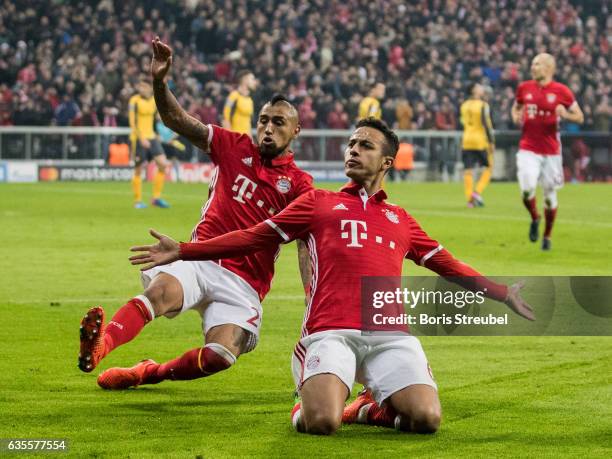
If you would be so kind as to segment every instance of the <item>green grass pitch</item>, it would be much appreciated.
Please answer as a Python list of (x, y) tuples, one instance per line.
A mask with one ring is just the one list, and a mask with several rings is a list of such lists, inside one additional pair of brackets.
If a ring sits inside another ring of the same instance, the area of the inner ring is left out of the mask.
[[(99, 370), (87, 375), (77, 370), (78, 324), (87, 307), (101, 303), (109, 314), (141, 290), (137, 269), (128, 264), (128, 246), (150, 241), (147, 230), (150, 226), (184, 241), (188, 238), (207, 192), (204, 185), (168, 184), (165, 195), (173, 208), (132, 210), (129, 183), (43, 183), (0, 185), (0, 382), (0, 438), (68, 438), (72, 457), (348, 457), (612, 457), (612, 337), (424, 337), (422, 341), (438, 383), (443, 410), (441, 431), (431, 436), (399, 434), (392, 430), (363, 426), (345, 426), (333, 437), (325, 438), (296, 434), (288, 421), (293, 402), (289, 359), (300, 328), (303, 306), (294, 243), (283, 249), (271, 293), (265, 301), (261, 342), (255, 352), (242, 357), (232, 369), (214, 377), (187, 382), (166, 382), (123, 392), (104, 392), (94, 382)], [(427, 232), (445, 245), (455, 256), (490, 275), (612, 275), (612, 187), (608, 185), (567, 185), (560, 193), (559, 216), (550, 254), (527, 241), (528, 219), (515, 184), (492, 184), (485, 194), (486, 208), (465, 209), (461, 184), (391, 184), (387, 186), (390, 201), (402, 205), (418, 219)], [(172, 320), (155, 320), (134, 341), (112, 353), (99, 367), (128, 366), (148, 356), (162, 362), (202, 343), (199, 315), (191, 312)], [(423, 269), (406, 264), (408, 274), (424, 273)]]

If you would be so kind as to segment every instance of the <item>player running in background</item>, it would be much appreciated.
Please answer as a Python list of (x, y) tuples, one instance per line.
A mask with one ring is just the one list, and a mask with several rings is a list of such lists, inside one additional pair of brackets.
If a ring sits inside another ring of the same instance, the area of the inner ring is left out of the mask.
[(255, 90), (257, 85), (257, 81), (253, 73), (247, 70), (242, 70), (237, 73), (236, 78), (238, 87), (229, 94), (224, 105), (222, 125), (224, 128), (251, 136), (252, 130), (252, 118), (254, 111), (254, 104), (250, 95), (251, 91)]
[(130, 136), (132, 148), (132, 152), (135, 165), (132, 185), (134, 196), (134, 208), (141, 209), (147, 207), (142, 200), (142, 166), (153, 159), (158, 167), (153, 180), (153, 188), (152, 205), (162, 208), (168, 208), (169, 204), (161, 198), (168, 162), (162, 146), (157, 137), (154, 127), (157, 110), (152, 91), (152, 87), (148, 78), (142, 77), (137, 86), (138, 93), (129, 99), (129, 123), (131, 130)]
[[(362, 318), (361, 283), (364, 276), (400, 276), (405, 257), (444, 276), (452, 277), (467, 288), (486, 292), (487, 296), (502, 301), (521, 316), (534, 320), (531, 308), (519, 297), (520, 284), (509, 287), (491, 282), (465, 264), (455, 259), (437, 242), (431, 239), (404, 209), (386, 202), (386, 194), (381, 188), (385, 173), (392, 167), (399, 143), (395, 134), (380, 120), (369, 118), (358, 123), (345, 151), (345, 172), (352, 181), (339, 191), (315, 190), (300, 197), (280, 213), (250, 229), (230, 233), (204, 242), (181, 244), (152, 230), (151, 234), (159, 240), (158, 244), (131, 248), (138, 254), (130, 258), (133, 264), (148, 264), (144, 269), (178, 260), (206, 259), (250, 253), (299, 238), (307, 242), (313, 269), (309, 303), (306, 310), (301, 338), (294, 351), (293, 374), (302, 399), (293, 409), (292, 421), (298, 431), (316, 434), (331, 434), (339, 428), (342, 420), (347, 423), (361, 422), (423, 433), (435, 432), (440, 424), (441, 412), (437, 389), (418, 338), (410, 335), (406, 326), (392, 326), (383, 330), (395, 333), (362, 333), (369, 330)], [(356, 378), (370, 389), (344, 410), (345, 402)], [(393, 315), (405, 312), (400, 303)]]
[(373, 117), (377, 119), (381, 119), (382, 115), (381, 105), (380, 100), (384, 98), (386, 88), (384, 84), (380, 82), (375, 82), (371, 87), (368, 96), (362, 99), (359, 105), (358, 120), (360, 120), (369, 117)]
[[(257, 344), (262, 317), (261, 302), (269, 290), (279, 246), (275, 245), (248, 256), (226, 257), (204, 262), (179, 262), (142, 273), (144, 293), (130, 300), (118, 310), (106, 326), (102, 307), (91, 308), (81, 322), (79, 368), (86, 372), (92, 371), (109, 352), (136, 337), (147, 323), (159, 316), (173, 317), (192, 308), (201, 313), (206, 345), (192, 350), (162, 365), (150, 360), (131, 368), (112, 368), (98, 376), (98, 384), (105, 389), (121, 389), (142, 384), (159, 382), (166, 379), (185, 380), (207, 376), (231, 367), (239, 355), (253, 350)], [(312, 189), (311, 177), (295, 165), (289, 146), (299, 133), (297, 109), (280, 96), (276, 96), (259, 111), (256, 146), (247, 135), (235, 133), (213, 125), (204, 125), (186, 113), (180, 106), (164, 81), (172, 60), (172, 50), (157, 38), (153, 43), (154, 52), (151, 69), (154, 80), (154, 93), (160, 115), (166, 125), (209, 154), (216, 167), (209, 189), (209, 197), (201, 212), (201, 219), (193, 231), (192, 241), (202, 241), (235, 230), (247, 228), (276, 214), (300, 195)], [(306, 248), (300, 248), (302, 273), (309, 268)]]
[(564, 185), (559, 124), (562, 119), (580, 124), (584, 122), (584, 116), (570, 88), (552, 79), (555, 72), (555, 59), (549, 54), (544, 53), (536, 55), (531, 64), (532, 80), (523, 82), (518, 86), (514, 103), (512, 107), (512, 118), (514, 123), (523, 127), (517, 155), (517, 174), (524, 204), (531, 216), (529, 239), (533, 242), (538, 241), (540, 217), (536, 203), (536, 188), (539, 180), (543, 189), (544, 201), (545, 228), (542, 241), (542, 250), (551, 250), (551, 234), (558, 207), (557, 190)]
[[(464, 189), (468, 207), (483, 206), (484, 202), (482, 196), (483, 191), (490, 182), (492, 170), (494, 145), (493, 127), (491, 121), (489, 105), (484, 100), (484, 88), (481, 84), (473, 83), (468, 88), (468, 98), (460, 107), (461, 122), (464, 130), (462, 141), (462, 158), (464, 166)], [(484, 168), (474, 190), (474, 172), (479, 166)]]

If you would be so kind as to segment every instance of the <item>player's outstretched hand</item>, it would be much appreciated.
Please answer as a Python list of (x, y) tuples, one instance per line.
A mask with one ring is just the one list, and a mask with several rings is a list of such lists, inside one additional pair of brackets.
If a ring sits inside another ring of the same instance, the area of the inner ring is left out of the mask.
[(172, 49), (160, 40), (158, 36), (152, 41), (153, 53), (153, 57), (151, 63), (151, 73), (154, 80), (163, 80), (167, 73), (172, 63)]
[(130, 252), (138, 252), (138, 254), (130, 257), (129, 259), (132, 265), (136, 265), (149, 264), (140, 270), (145, 271), (154, 267), (167, 264), (179, 260), (180, 251), (180, 247), (179, 243), (168, 237), (150, 228), (150, 234), (159, 241), (156, 245), (137, 246), (130, 248)]
[(535, 316), (531, 307), (520, 295), (520, 291), (525, 285), (524, 280), (513, 285), (508, 288), (508, 295), (505, 301), (505, 303), (508, 307), (521, 316), (529, 320), (533, 321), (535, 320)]

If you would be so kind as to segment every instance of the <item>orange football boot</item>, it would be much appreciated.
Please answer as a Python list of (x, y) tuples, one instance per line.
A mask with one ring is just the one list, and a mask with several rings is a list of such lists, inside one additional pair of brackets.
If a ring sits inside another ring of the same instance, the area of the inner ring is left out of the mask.
[(95, 369), (99, 362), (105, 355), (105, 344), (104, 340), (105, 326), (105, 314), (102, 307), (97, 306), (89, 309), (81, 321), (80, 330), (80, 350), (78, 360), (78, 367), (85, 372), (90, 372)]
[(129, 368), (111, 368), (101, 373), (98, 377), (97, 382), (100, 387), (107, 390), (123, 390), (132, 387), (136, 387), (142, 384), (148, 369), (151, 365), (159, 365), (153, 359), (146, 359)]
[(360, 392), (355, 400), (344, 408), (342, 419), (342, 423), (348, 424), (357, 423), (366, 424), (368, 421), (367, 417), (369, 409), (376, 403), (370, 391), (365, 389)]

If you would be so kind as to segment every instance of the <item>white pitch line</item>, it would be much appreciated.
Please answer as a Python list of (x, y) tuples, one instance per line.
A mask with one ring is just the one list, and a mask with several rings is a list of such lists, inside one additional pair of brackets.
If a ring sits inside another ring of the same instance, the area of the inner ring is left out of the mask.
[[(411, 215), (413, 213), (421, 215), (439, 217), (456, 217), (474, 220), (508, 221), (513, 222), (528, 222), (528, 217), (491, 215), (485, 215), (475, 212), (468, 214), (457, 211), (446, 211), (424, 210), (411, 208), (407, 209)], [(79, 193), (98, 194), (122, 195), (127, 197), (131, 196), (131, 191), (127, 190), (124, 192), (113, 190), (99, 190), (83, 187), (79, 188), (73, 187), (69, 189), (49, 187), (44, 187), (44, 192), (75, 193), (75, 191)], [(567, 225), (571, 225), (586, 226), (602, 228), (612, 228), (612, 223), (575, 220), (569, 220), (559, 219), (556, 224)], [(202, 194), (180, 193), (172, 193), (173, 196), (181, 198), (188, 198), (199, 199), (203, 201), (207, 200), (207, 193), (203, 190)], [(39, 183), (38, 187), (43, 187), (45, 186)]]
[[(68, 189), (64, 188), (44, 187), (44, 185), (37, 185), (42, 188), (41, 192), (71, 193), (96, 194), (119, 195), (130, 197), (132, 193), (131, 190), (126, 188), (126, 192), (115, 190), (94, 189), (87, 187), (72, 187)], [(180, 193), (172, 193), (173, 196), (207, 200), (207, 189), (200, 194)]]
[[(503, 221), (515, 221), (524, 223), (528, 222), (528, 217), (488, 215), (474, 213), (470, 215), (459, 212), (447, 211), (417, 210), (411, 210), (409, 214), (415, 214), (431, 216), (450, 217), (457, 217), (469, 219)], [(572, 225), (589, 226), (607, 228), (612, 228), (612, 223), (602, 222), (590, 222), (559, 219), (556, 224), (567, 225)]]
[[(123, 297), (108, 297), (86, 298), (71, 298), (49, 299), (11, 300), (0, 300), (0, 304), (7, 305), (19, 305), (17, 306), (47, 303), (72, 304), (94, 305), (106, 303), (125, 302), (131, 299), (127, 296)], [(272, 295), (263, 301), (266, 302), (303, 300), (305, 295)]]

